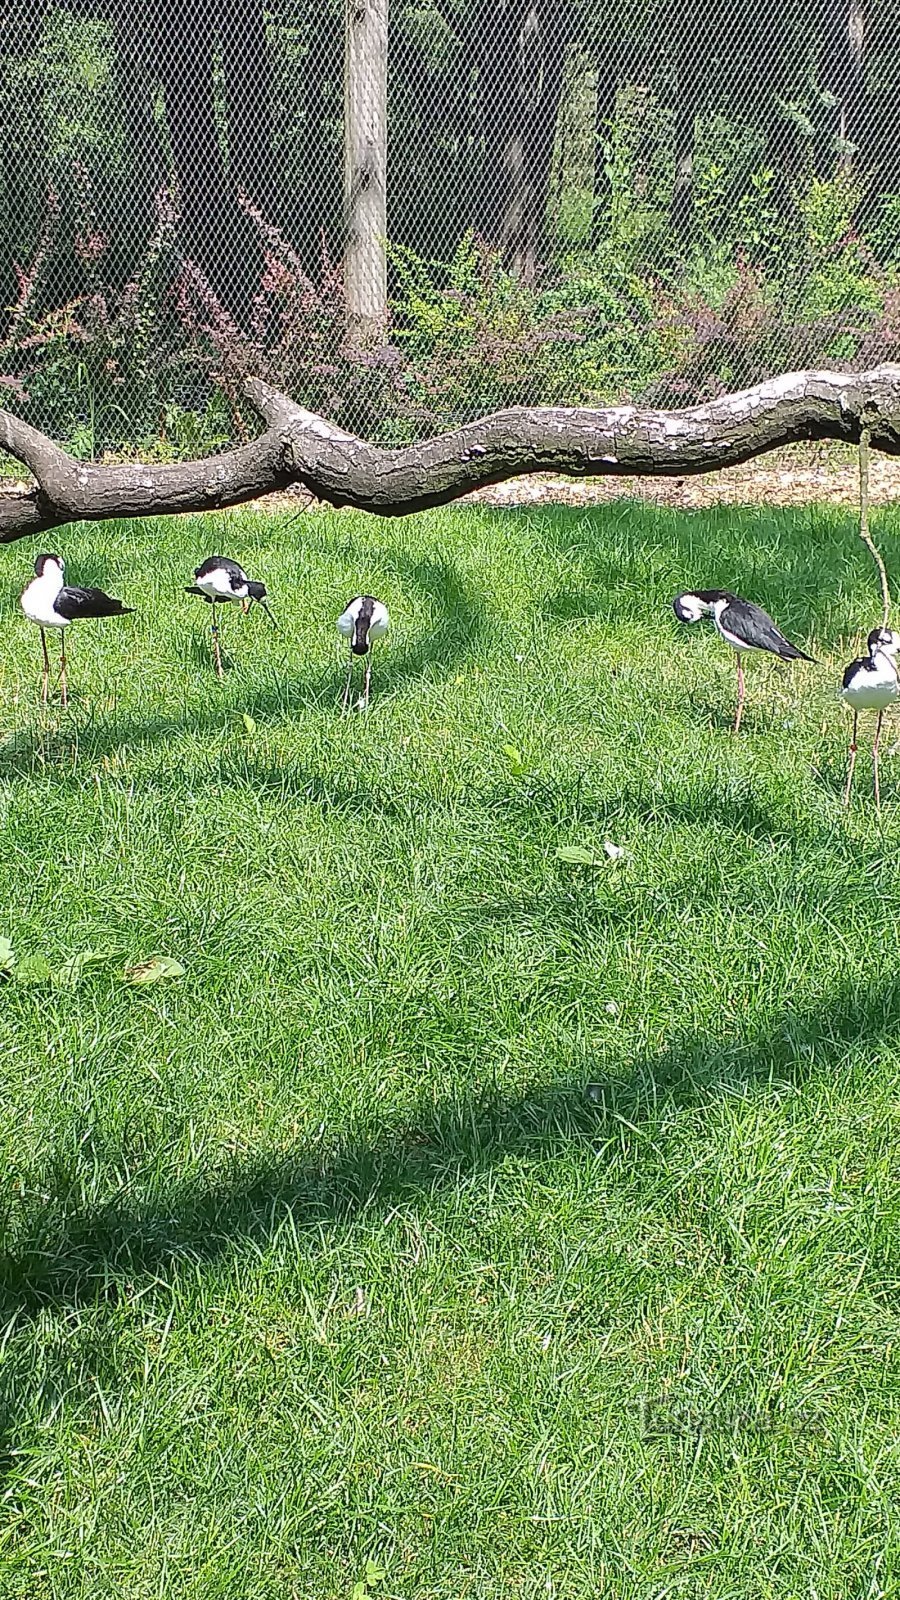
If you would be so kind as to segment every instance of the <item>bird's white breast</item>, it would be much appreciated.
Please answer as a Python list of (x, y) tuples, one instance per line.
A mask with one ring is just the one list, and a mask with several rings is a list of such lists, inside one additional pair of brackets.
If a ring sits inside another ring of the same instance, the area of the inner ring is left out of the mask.
[(34, 578), (22, 593), (20, 600), (21, 608), (28, 619), (42, 627), (63, 628), (68, 625), (68, 620), (55, 612), (54, 603), (63, 586), (62, 577), (57, 568), (48, 564), (41, 576)]
[(883, 710), (900, 698), (900, 684), (895, 666), (890, 658), (880, 651), (874, 656), (875, 668), (859, 668), (852, 680), (842, 691), (842, 698), (856, 710)]
[(738, 652), (747, 652), (751, 647), (746, 641), (739, 638), (728, 630), (721, 619), (728, 604), (728, 600), (719, 600), (714, 603), (712, 608), (715, 626), (721, 637)]

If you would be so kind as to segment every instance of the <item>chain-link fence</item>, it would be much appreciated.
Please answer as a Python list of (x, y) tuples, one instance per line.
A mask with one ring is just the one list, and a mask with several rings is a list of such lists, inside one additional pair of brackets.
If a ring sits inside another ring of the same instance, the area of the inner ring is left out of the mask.
[(127, 451), (182, 456), (213, 450), (256, 427), (240, 388), (243, 375), (257, 373), (348, 428), (385, 441), (414, 437), (503, 405), (620, 400), (682, 405), (799, 365), (867, 366), (900, 354), (900, 152), (894, 94), (900, 45), (884, 0), (791, 0), (776, 12), (754, 0), (496, 0), (391, 0), (318, 0), (9, 0), (0, 27), (0, 400), (84, 455)]

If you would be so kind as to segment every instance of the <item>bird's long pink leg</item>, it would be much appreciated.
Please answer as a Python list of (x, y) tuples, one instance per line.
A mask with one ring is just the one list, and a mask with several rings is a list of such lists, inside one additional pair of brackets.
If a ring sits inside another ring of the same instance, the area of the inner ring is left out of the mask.
[(48, 701), (49, 697), (50, 663), (45, 631), (42, 627), (40, 631), (43, 653), (42, 696), (42, 704), (46, 705)]
[(858, 713), (854, 711), (852, 738), (849, 749), (849, 766), (843, 800), (844, 808), (848, 807), (857, 753), (857, 737)]
[(65, 639), (64, 631), (60, 630), (61, 652), (60, 680), (61, 696), (61, 703), (64, 708), (67, 704), (67, 669), (64, 637)]
[(348, 665), (348, 669), (342, 702), (342, 715), (348, 710), (350, 699), (353, 664), (353, 653), (351, 648)]
[(738, 693), (737, 706), (733, 732), (737, 733), (740, 728), (744, 703), (745, 691), (744, 673), (742, 663), (742, 656), (738, 652), (737, 659)]
[(221, 654), (218, 623), (216, 619), (215, 604), (213, 602), (212, 619), (212, 629), (214, 649), (214, 655), (217, 677), (221, 680), (223, 677), (223, 668)]
[(877, 719), (873, 748), (874, 791), (876, 810), (880, 811), (879, 759), (879, 742), (884, 712), (880, 709)]

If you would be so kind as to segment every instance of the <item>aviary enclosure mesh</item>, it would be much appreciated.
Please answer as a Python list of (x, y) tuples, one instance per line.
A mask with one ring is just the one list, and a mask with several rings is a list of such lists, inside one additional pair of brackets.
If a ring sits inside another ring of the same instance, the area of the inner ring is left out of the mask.
[[(0, 27), (0, 400), (81, 454), (199, 455), (255, 429), (240, 379), (256, 372), (348, 428), (385, 441), (413, 438), (504, 404), (630, 400), (680, 406), (797, 366), (865, 367), (900, 354), (900, 163), (896, 102), (900, 42), (885, 0), (792, 0), (776, 10), (755, 0), (589, 0), (390, 0), (311, 0), (11, 0)], [(348, 238), (368, 234), (348, 279)], [(351, 29), (362, 28), (362, 54), (346, 50)]]

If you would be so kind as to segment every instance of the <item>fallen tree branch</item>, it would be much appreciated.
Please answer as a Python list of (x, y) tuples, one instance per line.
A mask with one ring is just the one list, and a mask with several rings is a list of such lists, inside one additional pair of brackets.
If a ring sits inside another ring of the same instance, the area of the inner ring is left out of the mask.
[(299, 406), (258, 379), (248, 379), (245, 391), (267, 425), (258, 439), (221, 455), (188, 463), (99, 465), (78, 461), (14, 415), (0, 410), (0, 447), (24, 464), (36, 479), (36, 488), (0, 497), (0, 542), (46, 532), (72, 521), (142, 517), (225, 508), (298, 483), (318, 500), (384, 515), (401, 515), (447, 503), (470, 491), (523, 474), (549, 472), (569, 476), (682, 476), (719, 470), (796, 441), (830, 439), (858, 444), (865, 428), (874, 448), (900, 456), (900, 365), (889, 364), (855, 375), (813, 370), (785, 375), (698, 407), (666, 412), (623, 406), (604, 408), (514, 408), (484, 417), (447, 433), (407, 446), (386, 449), (354, 437)]

